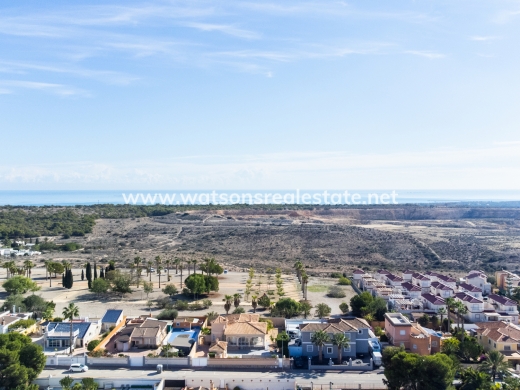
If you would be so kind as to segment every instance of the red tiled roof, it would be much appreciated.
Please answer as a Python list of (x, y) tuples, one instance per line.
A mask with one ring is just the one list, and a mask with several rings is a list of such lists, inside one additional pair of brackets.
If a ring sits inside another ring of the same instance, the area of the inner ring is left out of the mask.
[(479, 288), (470, 284), (466, 283), (460, 283), (458, 287), (468, 291), (473, 292), (481, 292), (483, 291)]
[(483, 303), (483, 301), (472, 296), (464, 292), (460, 292), (455, 294), (455, 297), (464, 302), (475, 303)]
[(516, 306), (517, 304), (515, 301), (508, 298), (504, 296), (502, 296), (495, 294), (490, 294), (488, 297), (488, 299), (493, 300), (501, 304), (509, 306)]
[(445, 304), (445, 300), (443, 298), (436, 296), (433, 295), (429, 293), (424, 293), (426, 294), (422, 294), (422, 298), (423, 298), (431, 303), (435, 305), (443, 305)]
[(409, 282), (405, 282), (401, 284), (402, 288), (408, 291), (421, 291), (421, 288)]

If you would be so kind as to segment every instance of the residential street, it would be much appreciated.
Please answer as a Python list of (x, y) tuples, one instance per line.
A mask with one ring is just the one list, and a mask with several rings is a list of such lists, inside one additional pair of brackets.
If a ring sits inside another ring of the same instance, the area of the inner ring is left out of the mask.
[(333, 383), (333, 388), (351, 387), (361, 385), (363, 389), (378, 388), (382, 388), (383, 370), (377, 370), (370, 372), (349, 372), (293, 370), (288, 372), (235, 371), (218, 371), (200, 369), (196, 370), (190, 369), (185, 369), (174, 371), (167, 370), (160, 374), (150, 370), (112, 369), (90, 369), (85, 373), (70, 373), (62, 368), (60, 369), (46, 369), (41, 373), (40, 378), (57, 377), (62, 377), (69, 375), (74, 378), (90, 377), (95, 378), (125, 378), (129, 379), (146, 378), (187, 379), (200, 379), (209, 378), (214, 379), (227, 378), (240, 379), (263, 378), (282, 379), (295, 378), (298, 386), (311, 387), (311, 381), (314, 388), (326, 389)]

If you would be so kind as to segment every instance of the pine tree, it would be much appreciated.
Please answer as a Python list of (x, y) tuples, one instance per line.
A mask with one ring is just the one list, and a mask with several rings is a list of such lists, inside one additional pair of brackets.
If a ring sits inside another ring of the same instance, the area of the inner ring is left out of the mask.
[(82, 268), (81, 276), (81, 280), (84, 281), (84, 271)]
[(94, 279), (95, 281), (98, 277), (97, 269), (97, 265), (98, 264), (94, 263)]

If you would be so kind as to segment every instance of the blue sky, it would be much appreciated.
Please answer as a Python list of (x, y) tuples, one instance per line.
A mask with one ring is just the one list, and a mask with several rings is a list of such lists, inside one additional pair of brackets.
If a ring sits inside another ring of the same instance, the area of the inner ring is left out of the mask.
[(81, 1), (19, 1), (0, 4), (0, 125), (3, 137), (0, 165), (0, 189), (324, 189), (520, 189), (520, 1), (285, 1)]

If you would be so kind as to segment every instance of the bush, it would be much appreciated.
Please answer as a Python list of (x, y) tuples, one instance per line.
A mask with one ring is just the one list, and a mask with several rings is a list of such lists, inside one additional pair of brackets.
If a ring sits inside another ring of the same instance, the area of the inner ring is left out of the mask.
[(241, 314), (245, 313), (245, 309), (241, 307), (237, 307), (233, 312), (232, 314)]
[(174, 305), (175, 309), (176, 309), (180, 311), (188, 310), (189, 304), (185, 301), (179, 301)]
[(349, 306), (346, 302), (342, 302), (339, 306), (339, 307), (343, 314), (347, 314), (349, 311)]
[(341, 298), (346, 297), (346, 293), (343, 290), (343, 289), (338, 286), (331, 286), (330, 288), (329, 286), (328, 294), (326, 294), (330, 297), (337, 298)]
[(8, 326), (8, 330), (10, 331), (14, 329), (26, 329), (30, 327), (36, 323), (37, 322), (33, 319), (28, 319), (26, 320), (20, 320)]
[(90, 356), (93, 357), (102, 357), (105, 353), (105, 349), (101, 348), (95, 351), (90, 352)]
[(174, 309), (166, 309), (162, 311), (157, 315), (157, 319), (162, 320), (175, 320), (178, 316), (178, 311)]
[(165, 297), (157, 299), (156, 304), (157, 302), (157, 307), (161, 309), (173, 308), (173, 304), (171, 299), (169, 298), (171, 297)]
[(335, 272), (331, 273), (330, 277), (333, 278), (341, 278), (343, 276), (342, 273), (338, 272)]
[(380, 341), (383, 342), (388, 342), (389, 340), (386, 334), (382, 334), (380, 337)]
[[(99, 345), (101, 341), (99, 340), (93, 340), (88, 343), (87, 348), (88, 351), (91, 352)], [(69, 333), (70, 335), (70, 332)]]
[(206, 309), (207, 309), (212, 306), (212, 301), (209, 299), (204, 299), (202, 300), (202, 304), (205, 310)]
[(351, 285), (351, 280), (347, 278), (342, 276), (342, 277), (339, 278), (338, 284), (341, 285)]
[(384, 335), (384, 332), (381, 327), (376, 326), (374, 329), (374, 334), (378, 337), (382, 337), (380, 336)]

